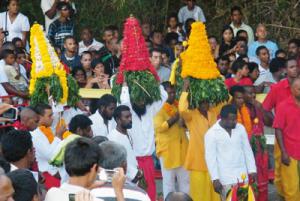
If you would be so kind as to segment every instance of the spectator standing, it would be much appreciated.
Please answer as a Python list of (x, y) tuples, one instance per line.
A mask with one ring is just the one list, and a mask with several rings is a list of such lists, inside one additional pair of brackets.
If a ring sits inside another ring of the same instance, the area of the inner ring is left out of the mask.
[(254, 43), (254, 34), (252, 28), (248, 25), (243, 22), (243, 15), (241, 7), (235, 6), (231, 8), (231, 22), (230, 26), (231, 26), (234, 32), (234, 36), (237, 36), (237, 32), (240, 30), (243, 30), (247, 32), (248, 38), (248, 45), (250, 45), (253, 41)]
[[(256, 177), (256, 168), (254, 156), (248, 139), (246, 130), (241, 124), (237, 124), (237, 109), (232, 105), (227, 105), (222, 108), (220, 115), (221, 115), (221, 120), (217, 121), (207, 132), (205, 136), (205, 158), (214, 188), (221, 196), (222, 201), (226, 200), (227, 193), (231, 188), (232, 186), (237, 184), (237, 182), (243, 182), (241, 174), (249, 175), (252, 179)], [(249, 178), (245, 181), (248, 182)]]
[(65, 49), (61, 56), (61, 61), (69, 67), (71, 71), (77, 67), (81, 66), (80, 57), (77, 52), (77, 44), (76, 39), (72, 36), (66, 36), (64, 39), (64, 49)]
[(185, 129), (181, 124), (182, 120), (179, 115), (178, 110), (178, 101), (175, 100), (176, 88), (169, 82), (163, 82), (162, 84), (164, 88), (168, 94), (168, 98), (162, 109), (158, 113), (155, 117), (154, 121), (156, 140), (156, 153), (160, 160), (161, 167), (162, 171), (163, 181), (163, 190), (164, 198), (166, 198), (169, 193), (176, 190), (175, 186), (177, 186), (176, 183), (178, 184), (178, 190), (185, 193), (189, 193), (189, 175), (188, 171), (183, 168), (184, 163), (188, 145), (188, 140), (186, 136)]
[(203, 10), (198, 6), (194, 4), (196, 4), (196, 0), (186, 0), (186, 3), (187, 5), (181, 8), (180, 9), (178, 13), (178, 18), (179, 22), (183, 24), (185, 23), (187, 19), (192, 18), (196, 21), (200, 21), (204, 23), (206, 22), (206, 19), (204, 15)]
[(61, 48), (62, 51), (64, 47), (64, 41), (67, 36), (73, 36), (74, 32), (74, 23), (71, 19), (70, 17), (72, 8), (70, 4), (66, 2), (59, 2), (57, 6), (58, 11), (60, 11), (60, 17), (50, 24), (48, 32), (48, 37), (53, 46), (57, 46)]
[(164, 82), (169, 80), (170, 75), (171, 71), (170, 69), (164, 66), (162, 66), (162, 52), (161, 50), (157, 48), (153, 48), (150, 52), (150, 59), (152, 64), (155, 68), (157, 72), (160, 79), (160, 82)]
[(103, 47), (103, 44), (99, 42), (93, 37), (93, 33), (91, 29), (89, 28), (83, 28), (81, 32), (81, 41), (79, 43), (79, 54), (80, 56), (83, 52), (88, 51), (96, 50), (97, 51)]
[(27, 44), (27, 35), (29, 31), (30, 27), (29, 21), (27, 17), (21, 13), (19, 11), (19, 0), (8, 0), (7, 3), (8, 1), (7, 11), (5, 12), (0, 13), (0, 33), (1, 31), (0, 38), (0, 43), (2, 44), (7, 41), (11, 41), (16, 37), (22, 39), (23, 46), (24, 48)]
[(278, 48), (277, 44), (267, 39), (268, 34), (266, 29), (265, 25), (261, 24), (259, 24), (256, 29), (256, 34), (257, 40), (256, 41), (251, 43), (249, 46), (248, 54), (249, 58), (252, 58), (256, 56), (256, 51), (258, 47), (263, 46), (267, 47), (267, 48), (269, 51), (270, 57), (271, 59), (275, 58), (275, 54), (278, 49)]
[(289, 201), (293, 201), (300, 200), (299, 172), (298, 171), (298, 163), (300, 159), (299, 147), (300, 145), (299, 132), (299, 128), (300, 122), (298, 116), (300, 113), (300, 107), (299, 109), (300, 101), (300, 79), (297, 78), (292, 81), (291, 86), (291, 91), (292, 95), (281, 102), (277, 108), (275, 118), (273, 124), (275, 131), (276, 138), (280, 149), (281, 155), (281, 162), (280, 171), (282, 184), (283, 196), (285, 200)]

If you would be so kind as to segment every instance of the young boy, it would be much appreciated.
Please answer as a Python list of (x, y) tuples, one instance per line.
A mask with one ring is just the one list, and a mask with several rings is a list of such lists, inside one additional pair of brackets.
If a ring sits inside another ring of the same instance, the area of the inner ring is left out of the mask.
[(234, 74), (234, 77), (230, 78), (225, 80), (225, 84), (229, 90), (230, 90), (232, 86), (236, 86), (237, 85), (242, 86), (249, 85), (253, 85), (253, 84), (250, 78), (248, 78), (249, 71), (248, 66), (248, 65), (245, 61), (241, 60), (236, 60), (232, 65), (232, 67), (231, 68)]
[(76, 67), (78, 67), (81, 65), (80, 61), (80, 57), (77, 52), (77, 44), (75, 38), (72, 36), (66, 36), (64, 40), (64, 48), (65, 50), (61, 56), (61, 61), (65, 64), (72, 70)]
[(66, 2), (59, 2), (57, 6), (58, 11), (60, 11), (60, 15), (59, 19), (55, 20), (54, 22), (50, 24), (48, 32), (48, 36), (53, 46), (59, 46), (62, 50), (64, 46), (64, 41), (65, 37), (69, 35), (73, 35), (74, 31), (74, 24), (72, 20), (70, 20), (70, 16), (71, 10), (72, 8), (70, 4)]
[(270, 56), (269, 51), (266, 46), (261, 46), (256, 49), (256, 55), (259, 60), (259, 66), (260, 76), (261, 76), (267, 73), (268, 71), (269, 73), (269, 68)]

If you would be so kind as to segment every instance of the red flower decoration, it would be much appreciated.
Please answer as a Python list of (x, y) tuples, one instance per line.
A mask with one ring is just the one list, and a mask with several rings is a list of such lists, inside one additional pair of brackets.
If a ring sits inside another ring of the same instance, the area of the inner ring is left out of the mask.
[(122, 57), (118, 73), (116, 79), (116, 84), (122, 84), (124, 79), (124, 71), (144, 71), (146, 70), (151, 72), (155, 76), (156, 80), (160, 80), (155, 69), (150, 62), (149, 57), (149, 53), (141, 30), (140, 25), (137, 19), (133, 17), (128, 17), (124, 25), (124, 30), (123, 34), (124, 38), (121, 53), (122, 51)]

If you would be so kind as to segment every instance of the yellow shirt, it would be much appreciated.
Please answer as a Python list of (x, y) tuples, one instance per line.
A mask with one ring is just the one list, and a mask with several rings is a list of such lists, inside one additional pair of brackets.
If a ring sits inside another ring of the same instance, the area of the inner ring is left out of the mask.
[(197, 108), (192, 110), (188, 109), (189, 105), (188, 100), (188, 92), (182, 92), (179, 102), (179, 112), (181, 116), (184, 120), (189, 130), (190, 136), (189, 144), (186, 157), (185, 164), (185, 169), (192, 171), (207, 171), (207, 168), (205, 160), (204, 143), (204, 136), (208, 130), (217, 120), (219, 113), (221, 105), (209, 109), (208, 114), (208, 119), (201, 114)]
[[(155, 132), (156, 148), (156, 153), (158, 157), (162, 157), (164, 164), (164, 168), (169, 169), (176, 168), (184, 165), (185, 158), (188, 145), (188, 140), (185, 133), (185, 129), (179, 126), (178, 123), (173, 124), (170, 128), (167, 122), (171, 117), (167, 112), (163, 106), (162, 108), (157, 114), (154, 119)], [(176, 112), (179, 110), (175, 107), (177, 106), (172, 105), (172, 110)]]

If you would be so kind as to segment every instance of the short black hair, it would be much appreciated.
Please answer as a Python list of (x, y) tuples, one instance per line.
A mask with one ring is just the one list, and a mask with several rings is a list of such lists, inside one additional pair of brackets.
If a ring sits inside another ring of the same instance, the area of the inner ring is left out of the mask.
[(259, 56), (261, 50), (265, 49), (268, 50), (269, 53), (269, 51), (267, 47), (265, 46), (259, 46), (256, 50), (256, 55)]
[(33, 147), (32, 139), (30, 133), (26, 131), (13, 130), (6, 133), (4, 134), (1, 141), (2, 150), (4, 158), (9, 162), (16, 162), (20, 160), (25, 157), (29, 150), (31, 150)]
[(105, 68), (104, 62), (101, 61), (101, 59), (96, 59), (92, 60), (91, 64), (91, 68), (94, 69), (95, 69), (95, 68), (98, 64), (102, 64), (104, 67)]
[(153, 38), (154, 34), (158, 33), (163, 34), (163, 32), (157, 29), (153, 30), (150, 34), (150, 38)]
[(43, 116), (45, 114), (45, 110), (53, 109), (52, 108), (50, 105), (42, 103), (40, 103), (38, 104), (33, 108), (35, 112), (39, 115)]
[(113, 116), (115, 120), (116, 120), (121, 117), (121, 113), (124, 111), (130, 111), (130, 108), (128, 106), (124, 105), (119, 105), (114, 111)]
[(249, 62), (248, 65), (249, 73), (252, 73), (255, 69), (259, 69), (259, 67), (257, 63), (253, 62)]
[(231, 68), (234, 73), (237, 73), (238, 70), (243, 69), (244, 66), (248, 64), (243, 60), (237, 60), (235, 61), (234, 61)]
[(240, 37), (239, 36), (239, 34), (244, 33), (246, 33), (248, 35), (247, 31), (246, 31), (242, 29), (240, 30), (238, 30), (236, 34), (236, 36)]
[(12, 183), (13, 187), (15, 191), (13, 197), (15, 201), (31, 201), (35, 195), (38, 195), (38, 185), (33, 175), (29, 170), (23, 169), (17, 169), (17, 170), (10, 172), (7, 175), (10, 179)]
[(72, 7), (70, 3), (62, 1), (61, 1), (57, 4), (57, 8), (56, 6), (57, 10), (62, 10), (62, 8), (67, 7), (67, 9), (71, 11), (72, 9)]
[(235, 41), (235, 45), (236, 44), (241, 41), (245, 42), (247, 46), (247, 39), (244, 37), (237, 36), (234, 40)]
[(117, 99), (113, 96), (109, 94), (106, 94), (104, 95), (99, 99), (97, 103), (98, 107), (99, 110), (102, 107), (107, 107), (112, 103), (116, 104), (117, 103)]
[(286, 60), (285, 65), (286, 68), (288, 66), (288, 62), (291, 61), (296, 61), (297, 63), (297, 57), (293, 56), (290, 57), (289, 56)]
[(90, 139), (86, 138), (78, 138), (67, 145), (64, 157), (65, 168), (70, 177), (75, 176), (83, 176), (88, 173), (89, 173), (91, 168), (96, 164), (97, 165), (100, 163), (102, 154), (100, 149), (98, 145)]
[(70, 35), (69, 35), (64, 38), (64, 42), (65, 44), (67, 40), (72, 39), (76, 42), (74, 43), (77, 43), (76, 38), (74, 36)]
[(242, 13), (243, 15), (241, 7), (237, 6), (233, 6), (231, 9), (231, 15), (233, 15), (233, 12), (238, 11), (239, 11), (239, 12), (242, 16)]
[(168, 17), (167, 21), (168, 21), (172, 18), (175, 18), (178, 23), (178, 15), (175, 13), (171, 13)]
[(5, 49), (3, 50), (1, 55), (3, 59), (5, 59), (10, 55), (14, 55), (15, 57), (14, 51), (9, 49)]
[(223, 118), (227, 118), (229, 114), (233, 114), (237, 115), (237, 109), (235, 105), (230, 104), (228, 105), (223, 106), (220, 113), (220, 117)]
[(230, 62), (229, 56), (228, 55), (224, 55), (218, 58), (218, 62), (221, 60)]
[(76, 74), (79, 70), (80, 71), (84, 72), (84, 77), (87, 78), (85, 70), (84, 71), (83, 67), (79, 66), (80, 67), (75, 67), (72, 71), (71, 73), (74, 78)]
[(278, 49), (275, 53), (275, 57), (279, 57), (277, 56), (282, 53), (286, 55), (286, 51), (282, 49)]
[(162, 52), (163, 52), (161, 48), (151, 48), (150, 51), (150, 57), (152, 57), (153, 53), (153, 52), (157, 52), (162, 54)]
[(9, 162), (7, 162), (3, 156), (0, 156), (0, 169), (1, 167), (4, 171), (6, 173), (10, 172), (11, 167)]
[(300, 47), (300, 39), (294, 38), (290, 40), (289, 39), (288, 45), (289, 45), (293, 43), (297, 45), (297, 47)]
[(286, 60), (282, 58), (275, 58), (271, 60), (269, 67), (271, 73), (274, 73), (279, 71), (280, 69), (285, 68), (285, 64)]
[(231, 87), (229, 92), (232, 97), (238, 92), (239, 93), (243, 93), (244, 95), (245, 91), (245, 90), (243, 86), (236, 85)]
[(22, 48), (16, 48), (15, 53), (16, 56), (20, 54), (25, 54), (26, 56), (26, 50)]
[(17, 37), (16, 37), (12, 39), (12, 42), (15, 46), (17, 42), (22, 42), (21, 38)]
[(114, 25), (109, 25), (104, 28), (103, 33), (107, 31), (112, 31), (112, 32), (119, 29), (118, 28), (118, 27)]
[(175, 86), (173, 85), (172, 85), (170, 81), (164, 81), (166, 82), (162, 82), (161, 84), (165, 90), (168, 88), (172, 88)]
[(74, 116), (71, 120), (69, 124), (69, 131), (73, 133), (77, 133), (76, 132), (78, 128), (82, 129), (86, 129), (87, 127), (92, 125), (93, 123), (87, 116), (82, 114), (77, 114), (79, 115)]
[(182, 192), (170, 192), (166, 197), (165, 201), (193, 201), (191, 197), (187, 194)]
[(170, 32), (169, 34), (168, 32), (165, 36), (165, 43), (169, 45), (172, 40), (176, 40), (176, 42), (178, 42), (179, 36), (178, 34), (174, 32)]
[(92, 55), (91, 51), (84, 51), (82, 52), (80, 57), (81, 57), (82, 59), (83, 55), (89, 54), (91, 57)]

